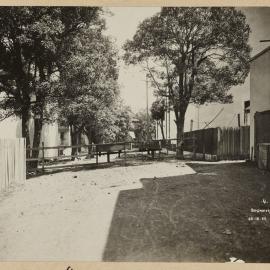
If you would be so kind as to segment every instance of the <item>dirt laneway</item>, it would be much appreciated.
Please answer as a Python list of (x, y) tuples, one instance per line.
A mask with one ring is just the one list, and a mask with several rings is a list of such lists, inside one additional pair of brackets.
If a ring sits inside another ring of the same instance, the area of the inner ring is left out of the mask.
[(82, 170), (78, 172), (63, 172), (29, 179), (23, 187), (17, 187), (11, 192), (0, 195), (0, 260), (78, 260), (101, 261), (106, 243), (116, 201), (121, 190), (138, 189), (143, 188), (140, 179), (145, 178), (162, 177), (194, 173), (192, 169), (184, 164), (175, 162), (156, 162), (135, 166), (119, 167), (91, 170)]
[[(233, 257), (249, 262), (270, 262), (270, 213), (251, 213), (251, 209), (270, 209), (270, 173), (261, 171), (251, 165), (243, 163), (208, 164), (192, 163), (187, 165), (176, 161), (159, 162), (134, 164), (126, 167), (117, 167), (65, 172), (28, 179), (25, 186), (16, 188), (11, 192), (0, 196), (0, 260), (48, 260), (115, 261), (167, 261), (190, 262), (227, 262)], [(257, 217), (261, 220), (248, 220)]]
[(188, 175), (151, 179), (142, 179), (143, 189), (121, 191), (118, 197), (107, 243), (104, 254), (104, 261), (150, 261), (203, 262), (228, 262), (232, 258), (242, 259), (246, 262), (270, 262), (270, 212), (262, 213), (251, 212), (251, 208), (270, 211), (270, 173), (261, 171), (251, 165), (243, 163), (233, 164), (188, 164), (198, 173)]

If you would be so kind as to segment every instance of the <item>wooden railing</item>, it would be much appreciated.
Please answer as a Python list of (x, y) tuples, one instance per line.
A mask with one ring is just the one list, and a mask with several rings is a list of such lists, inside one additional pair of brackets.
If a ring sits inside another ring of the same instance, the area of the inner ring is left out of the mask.
[[(191, 155), (192, 159), (206, 159), (206, 155), (210, 156), (211, 160), (230, 159), (241, 159), (249, 157), (249, 127), (242, 127), (240, 128), (212, 128), (187, 132), (184, 133), (183, 146), (183, 150), (192, 154)], [(124, 153), (124, 159), (126, 164), (126, 157), (127, 153), (136, 152), (143, 152), (147, 151), (154, 158), (156, 150), (160, 152), (162, 148), (167, 148), (167, 155), (169, 151), (176, 151), (177, 139), (173, 138), (174, 139), (143, 141), (122, 142), (99, 144), (85, 144), (70, 146), (63, 145), (55, 146), (45, 146), (43, 142), (40, 148), (26, 148), (27, 156), (31, 156), (28, 152), (38, 151), (38, 157), (34, 158), (27, 158), (26, 161), (29, 162), (34, 161), (41, 162), (43, 171), (44, 169), (46, 160), (58, 160), (63, 158), (79, 158), (89, 156), (88, 148), (91, 148), (91, 153), (96, 159), (96, 164), (100, 163), (99, 162), (98, 158), (102, 155), (107, 155), (107, 162), (110, 162), (110, 154), (118, 154), (120, 158), (120, 153)], [(72, 155), (61, 155), (61, 151), (68, 149), (75, 149), (75, 151), (71, 151)], [(46, 150), (56, 149), (58, 154), (46, 156)], [(78, 151), (82, 147), (86, 151), (84, 152)]]
[[(64, 158), (79, 158), (89, 156), (88, 148), (91, 148), (91, 154), (95, 156), (97, 165), (99, 162), (98, 158), (102, 155), (107, 155), (107, 162), (110, 162), (110, 154), (118, 154), (120, 158), (120, 153), (123, 153), (125, 162), (126, 164), (126, 157), (127, 153), (138, 152), (146, 152), (144, 151), (151, 152), (153, 159), (156, 151), (161, 151), (162, 147), (172, 146), (172, 143), (174, 140), (176, 145), (176, 139), (170, 139), (165, 141), (163, 140), (156, 140), (140, 142), (136, 141), (99, 144), (85, 144), (69, 146), (62, 145), (56, 146), (44, 146), (43, 141), (41, 147), (33, 148), (26, 148), (26, 152), (38, 151), (39, 153), (38, 157), (34, 158), (27, 158), (26, 162), (36, 161), (41, 163), (43, 172), (44, 170), (46, 160), (58, 160)], [(75, 149), (76, 154), (66, 155), (61, 155), (60, 152), (65, 149)], [(59, 154), (56, 156), (46, 156), (46, 150), (50, 150), (55, 148)], [(77, 151), (81, 148), (86, 149), (86, 152), (81, 152)]]

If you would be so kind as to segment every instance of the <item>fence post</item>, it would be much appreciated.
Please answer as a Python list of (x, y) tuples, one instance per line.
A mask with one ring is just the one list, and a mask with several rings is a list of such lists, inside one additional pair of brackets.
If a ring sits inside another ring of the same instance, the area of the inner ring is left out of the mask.
[(196, 160), (196, 151), (195, 138), (195, 132), (193, 132), (193, 137), (192, 135), (193, 143), (193, 159)]
[(42, 142), (42, 171), (44, 174), (44, 156), (45, 158), (44, 149), (44, 142)]
[(127, 159), (126, 154), (126, 143), (124, 143), (124, 155), (125, 165), (126, 167), (126, 157)]
[(205, 160), (205, 151), (206, 153), (205, 148), (205, 129), (203, 129), (202, 132), (203, 132), (202, 137), (203, 135), (203, 160)]
[(159, 158), (160, 160), (162, 147), (161, 141), (157, 141), (159, 142)]
[(96, 159), (96, 164), (98, 164), (98, 145), (95, 145), (95, 149)]
[(215, 150), (216, 154), (216, 158), (218, 162), (220, 160), (221, 150), (222, 145), (221, 144), (221, 130), (219, 127), (215, 130), (217, 131), (216, 136), (216, 148)]

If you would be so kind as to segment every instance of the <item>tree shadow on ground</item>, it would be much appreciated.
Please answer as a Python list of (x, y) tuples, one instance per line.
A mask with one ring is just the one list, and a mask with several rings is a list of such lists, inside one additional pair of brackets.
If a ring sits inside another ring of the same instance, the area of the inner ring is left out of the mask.
[(100, 162), (99, 164), (91, 163), (66, 164), (62, 164), (51, 167), (45, 167), (45, 169), (43, 173), (41, 168), (40, 168), (34, 172), (31, 172), (27, 174), (27, 179), (29, 179), (35, 177), (39, 177), (43, 175), (50, 175), (58, 173), (67, 172), (76, 172), (101, 169), (107, 169), (119, 167), (123, 167), (138, 166), (147, 164), (151, 164), (154, 160), (133, 160), (132, 162), (128, 161), (126, 163), (122, 160), (113, 161), (109, 163), (107, 162)]
[(77, 172), (82, 171), (102, 169), (106, 169), (118, 167), (124, 167), (137, 166), (149, 164), (149, 165), (155, 162), (160, 162), (158, 161), (167, 162), (175, 162), (175, 156), (169, 155), (164, 154), (161, 156), (156, 155), (154, 159), (149, 155), (143, 154), (145, 155), (131, 155), (127, 156), (126, 162), (123, 155), (121, 157), (111, 161), (112, 162), (99, 162), (99, 164), (93, 163), (80, 163), (80, 162), (73, 164), (70, 163), (70, 160), (66, 161), (50, 163), (55, 165), (53, 166), (45, 166), (44, 173), (41, 168), (37, 170), (31, 172), (31, 171), (27, 173), (27, 179), (35, 177), (39, 177), (43, 175), (49, 175), (64, 172)]
[(226, 262), (231, 257), (239, 258), (247, 262), (270, 262), (270, 247), (268, 239), (270, 239), (270, 214), (261, 214), (256, 216), (267, 216), (267, 221), (249, 221), (248, 217), (255, 216), (250, 212), (250, 208), (270, 208), (270, 205), (262, 204), (262, 197), (270, 203), (270, 173), (261, 171), (254, 167), (247, 164), (206, 164), (189, 164), (197, 173), (192, 175), (188, 175), (151, 179), (140, 179), (143, 185), (142, 189), (120, 191), (116, 205), (103, 255), (103, 261), (129, 261), (200, 262)]

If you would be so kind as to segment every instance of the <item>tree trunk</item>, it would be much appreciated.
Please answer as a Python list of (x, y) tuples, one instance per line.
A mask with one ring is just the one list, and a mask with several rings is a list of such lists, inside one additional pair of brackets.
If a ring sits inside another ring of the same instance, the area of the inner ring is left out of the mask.
[(162, 139), (165, 140), (164, 130), (163, 121), (162, 119), (160, 122), (160, 127), (162, 135)]
[[(43, 121), (42, 117), (41, 117), (37, 119), (34, 119), (34, 131), (33, 144), (33, 148), (39, 148), (40, 146), (40, 142), (42, 129)], [(34, 158), (38, 158), (39, 156), (40, 150), (33, 150), (32, 153), (31, 157)], [(38, 161), (32, 161), (31, 163), (31, 167), (36, 169), (38, 166)]]
[[(77, 145), (78, 139), (78, 131), (74, 125), (70, 125), (70, 130), (71, 142), (71, 146), (73, 146)], [(72, 157), (73, 156), (77, 155), (77, 148), (72, 148), (71, 153)], [(70, 158), (73, 160), (75, 160), (75, 157)]]
[(183, 153), (184, 134), (184, 128), (185, 114), (180, 114), (180, 115), (176, 121), (177, 131), (177, 137), (176, 154), (176, 158), (178, 159), (182, 159), (184, 158)]
[[(26, 148), (31, 147), (30, 142), (29, 125), (29, 112), (26, 108), (22, 113), (21, 117), (22, 125), (21, 123), (22, 129), (22, 138), (23, 136), (26, 140)], [(29, 152), (31, 151), (26, 151), (26, 158), (29, 158), (31, 153)]]
[(89, 159), (93, 157), (93, 153), (91, 152), (93, 152), (93, 148), (92, 144), (93, 142), (93, 138), (91, 129), (87, 129), (86, 135), (88, 139), (88, 145), (89, 143), (88, 150), (88, 154), (87, 158), (89, 158)]
[[(77, 145), (81, 145), (82, 143), (82, 138), (81, 140), (82, 132), (80, 131), (78, 131), (77, 136)], [(78, 147), (78, 153), (81, 154), (81, 147)]]

